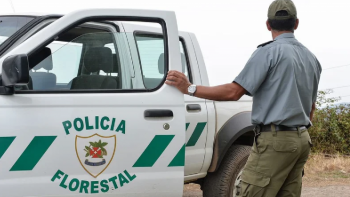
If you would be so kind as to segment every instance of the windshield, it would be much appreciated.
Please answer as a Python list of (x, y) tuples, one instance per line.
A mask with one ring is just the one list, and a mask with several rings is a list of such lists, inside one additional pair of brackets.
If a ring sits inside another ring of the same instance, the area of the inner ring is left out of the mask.
[(16, 32), (29, 22), (34, 19), (34, 17), (22, 16), (0, 16), (0, 45), (2, 45), (2, 43)]

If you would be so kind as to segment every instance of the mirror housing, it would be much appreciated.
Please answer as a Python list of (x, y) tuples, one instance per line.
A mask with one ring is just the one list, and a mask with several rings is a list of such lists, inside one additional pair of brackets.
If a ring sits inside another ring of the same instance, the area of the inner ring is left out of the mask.
[(25, 54), (20, 54), (18, 55), (10, 56), (5, 59), (3, 63), (1, 76), (2, 80), (1, 79), (2, 84), (0, 88), (0, 94), (13, 94), (14, 92), (14, 86), (17, 85), (25, 85), (29, 83), (29, 65), (28, 56)]

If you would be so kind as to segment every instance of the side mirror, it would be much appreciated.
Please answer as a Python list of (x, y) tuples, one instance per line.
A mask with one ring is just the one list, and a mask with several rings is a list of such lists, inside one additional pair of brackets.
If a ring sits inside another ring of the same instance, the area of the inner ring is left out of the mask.
[(24, 85), (28, 84), (29, 80), (29, 65), (28, 56), (25, 54), (20, 54), (18, 55), (10, 56), (5, 59), (3, 63), (1, 76), (2, 80), (2, 86), (0, 86), (0, 94), (13, 94), (14, 92), (14, 86), (17, 85)]

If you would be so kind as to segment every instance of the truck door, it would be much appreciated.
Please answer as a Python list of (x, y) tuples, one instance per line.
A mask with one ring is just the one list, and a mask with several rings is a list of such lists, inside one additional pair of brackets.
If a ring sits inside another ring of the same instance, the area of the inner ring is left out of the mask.
[[(185, 169), (185, 175), (187, 176), (200, 173), (204, 162), (205, 153), (212, 150), (210, 149), (206, 149), (207, 142), (208, 126), (208, 113), (205, 99), (185, 95), (186, 124), (186, 146)], [(195, 51), (193, 46), (192, 41), (188, 33), (180, 32), (180, 49), (183, 61), (182, 62), (182, 69), (184, 73), (188, 78), (192, 84), (200, 85), (202, 84), (201, 77), (201, 73), (199, 68), (197, 59)]]
[[(140, 59), (134, 63), (136, 64), (140, 64), (139, 69), (135, 70), (135, 74), (142, 75), (136, 79), (143, 79), (139, 84), (143, 87), (150, 89), (156, 87), (161, 80), (164, 72), (163, 67), (163, 62), (158, 60), (160, 60), (164, 57), (164, 52), (161, 47), (156, 46), (163, 46), (163, 38), (161, 29), (138, 24), (122, 23), (123, 26), (127, 32), (133, 32), (133, 34), (128, 34), (129, 45), (132, 51), (136, 51), (132, 54), (134, 59)], [(184, 94), (186, 115), (186, 143), (185, 148), (186, 152), (185, 163), (185, 174), (186, 176), (200, 173), (204, 162), (205, 153), (213, 150), (210, 148), (206, 149), (207, 136), (208, 130), (207, 124), (208, 117), (206, 103), (205, 99), (198, 98), (187, 95)], [(185, 32), (179, 32), (179, 36), (178, 45), (180, 46), (181, 66), (182, 66), (181, 71), (188, 77), (189, 81), (200, 86), (202, 83), (198, 63), (190, 35)]]
[(126, 32), (118, 25), (120, 21), (132, 21), (151, 22), (162, 27), (164, 38), (163, 50), (164, 50), (163, 66), (164, 72), (170, 69), (181, 70), (177, 25), (174, 12), (113, 9), (92, 9), (73, 12), (64, 16), (33, 35), (0, 59), (0, 66), (11, 56), (24, 54), (28, 56), (31, 80), (27, 85), (17, 84), (13, 95), (0, 95), (0, 118), (2, 127), (0, 133), (0, 196), (12, 197), (33, 196), (77, 196), (93, 194), (97, 196), (147, 196), (151, 197), (182, 196), (185, 155), (185, 115), (183, 94), (174, 88), (164, 84), (166, 73), (154, 88), (149, 89), (143, 88), (135, 82), (142, 80), (135, 75), (136, 65), (126, 39), (133, 32)]

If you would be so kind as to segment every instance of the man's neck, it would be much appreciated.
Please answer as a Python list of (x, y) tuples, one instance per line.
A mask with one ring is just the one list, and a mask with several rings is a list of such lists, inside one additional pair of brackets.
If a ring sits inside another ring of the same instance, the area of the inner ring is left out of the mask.
[(290, 31), (270, 31), (272, 32), (272, 36), (273, 40), (280, 35), (286, 33), (294, 33)]

